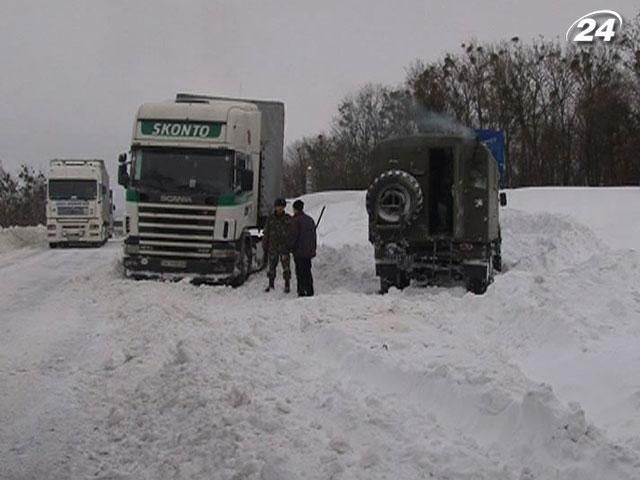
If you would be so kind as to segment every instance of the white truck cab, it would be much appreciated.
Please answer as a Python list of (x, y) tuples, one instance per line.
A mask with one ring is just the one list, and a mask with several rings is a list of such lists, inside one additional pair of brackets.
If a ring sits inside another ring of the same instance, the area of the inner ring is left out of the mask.
[(47, 239), (51, 248), (62, 246), (102, 246), (112, 234), (113, 216), (112, 192), (109, 187), (109, 176), (102, 160), (83, 160), (57, 159), (51, 161), (48, 178), (47, 201)]
[(176, 278), (189, 277), (238, 285), (264, 264), (259, 231), (272, 208), (275, 197), (279, 196), (282, 175), (284, 120), (284, 104), (278, 102), (178, 94), (175, 101), (142, 104), (135, 119), (129, 156), (121, 154), (118, 181), (126, 190), (126, 207), (124, 253), (123, 262), (127, 276), (135, 278)]

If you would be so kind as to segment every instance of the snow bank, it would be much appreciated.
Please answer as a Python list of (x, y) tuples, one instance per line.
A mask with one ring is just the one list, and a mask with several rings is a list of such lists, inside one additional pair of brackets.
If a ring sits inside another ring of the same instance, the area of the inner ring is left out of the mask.
[(40, 248), (46, 246), (46, 228), (41, 225), (37, 226), (0, 228), (0, 254), (27, 247)]
[[(411, 288), (381, 296), (373, 293), (376, 285), (362, 192), (333, 192), (304, 196), (308, 212), (316, 219), (323, 204), (328, 206), (319, 229), (320, 245), (314, 267), (318, 296), (299, 299), (279, 291), (264, 293), (265, 277), (256, 275), (243, 288), (195, 287), (189, 284), (123, 280), (114, 264), (121, 251), (113, 245), (94, 253), (44, 252), (38, 262), (12, 268), (13, 281), (0, 294), (0, 298), (17, 319), (6, 334), (8, 343), (21, 332), (34, 332), (37, 319), (44, 321), (36, 360), (28, 353), (9, 361), (0, 356), (0, 382), (11, 392), (0, 397), (0, 414), (22, 404), (14, 392), (31, 384), (59, 393), (43, 409), (41, 427), (19, 422), (27, 415), (0, 417), (9, 428), (0, 432), (0, 462), (17, 478), (39, 477), (34, 472), (49, 472), (49, 478), (177, 478), (240, 480), (429, 478), (526, 480), (556, 478), (575, 480), (640, 479), (640, 389), (638, 385), (640, 330), (640, 252), (630, 249), (640, 238), (628, 219), (636, 215), (635, 205), (620, 200), (620, 191), (597, 190), (593, 199), (584, 191), (576, 212), (554, 210), (556, 199), (579, 194), (552, 190), (510, 192), (510, 206), (501, 211), (505, 269), (483, 297), (459, 289)], [(582, 204), (615, 204), (621, 217), (582, 214)], [(59, 340), (69, 324), (85, 330), (71, 332), (47, 352), (43, 345), (51, 328)], [(53, 450), (65, 446), (58, 464), (40, 453)], [(2, 452), (21, 452), (20, 463), (9, 456)], [(42, 292), (57, 292), (49, 301)]]
[(326, 208), (318, 229), (318, 240), (320, 245), (325, 245), (337, 248), (346, 245), (368, 245), (368, 221), (365, 206), (365, 197), (362, 191), (338, 191), (336, 192), (323, 192), (300, 197), (305, 203), (305, 211), (317, 221), (323, 206)]
[(599, 238), (614, 248), (640, 249), (640, 187), (608, 187), (590, 188), (586, 187), (560, 188), (547, 187), (545, 188), (525, 188), (508, 191), (509, 201), (509, 209), (514, 209), (532, 213), (549, 213), (566, 215), (583, 224), (588, 225)]

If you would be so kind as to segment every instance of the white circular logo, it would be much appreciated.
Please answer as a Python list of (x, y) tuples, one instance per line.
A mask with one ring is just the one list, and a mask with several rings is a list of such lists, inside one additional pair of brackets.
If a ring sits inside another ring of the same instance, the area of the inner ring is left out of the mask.
[(621, 28), (623, 23), (621, 15), (612, 10), (598, 10), (582, 16), (572, 23), (566, 33), (566, 40), (578, 43), (592, 43), (597, 40), (606, 42), (610, 42)]

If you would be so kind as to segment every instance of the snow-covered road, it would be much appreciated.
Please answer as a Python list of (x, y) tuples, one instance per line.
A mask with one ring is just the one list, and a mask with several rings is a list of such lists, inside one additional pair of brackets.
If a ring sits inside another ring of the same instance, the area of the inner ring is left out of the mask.
[(0, 257), (0, 277), (2, 284), (0, 291), (0, 386), (0, 446), (2, 458), (0, 469), (0, 478), (45, 478), (75, 455), (71, 444), (79, 426), (86, 422), (77, 406), (76, 395), (79, 384), (80, 354), (100, 331), (99, 318), (93, 316), (80, 294), (79, 284), (94, 274), (96, 269), (111, 268), (116, 250), (114, 244), (102, 250), (68, 250), (64, 251), (30, 250)]
[[(65, 478), (140, 479), (421, 479), (640, 479), (640, 257), (640, 231), (625, 218), (637, 218), (640, 189), (564, 191), (531, 189), (511, 193), (511, 206), (503, 211), (505, 271), (482, 297), (456, 289), (409, 289), (376, 296), (372, 250), (367, 243), (362, 192), (319, 193), (306, 199), (314, 217), (324, 203), (328, 206), (319, 232), (321, 247), (314, 267), (319, 295), (308, 300), (263, 292), (264, 278), (253, 278), (243, 288), (195, 287), (187, 283), (133, 282), (122, 278), (118, 263), (121, 247), (116, 241), (99, 250), (4, 249), (0, 240), (0, 479)], [(618, 223), (602, 206), (602, 201), (624, 209)], [(563, 202), (569, 195), (578, 206), (574, 215)], [(588, 202), (598, 214), (589, 218)]]

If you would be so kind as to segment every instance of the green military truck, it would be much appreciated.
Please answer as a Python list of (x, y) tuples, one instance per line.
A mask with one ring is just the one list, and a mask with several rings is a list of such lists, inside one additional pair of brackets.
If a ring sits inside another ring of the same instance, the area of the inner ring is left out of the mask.
[(392, 285), (401, 289), (408, 286), (412, 280), (422, 284), (441, 285), (464, 283), (469, 291), (482, 295), (493, 280), (494, 272), (502, 269), (499, 206), (506, 205), (506, 195), (499, 192), (499, 174), (497, 162), (484, 144), (472, 134), (423, 133), (411, 136), (387, 140), (378, 144), (373, 152), (372, 179), (367, 192), (366, 203), (369, 219), (369, 239), (375, 248), (376, 275), (380, 277), (381, 292), (385, 294)]

